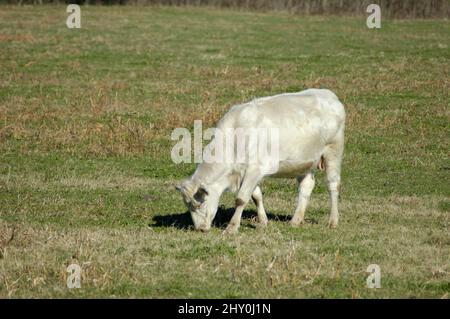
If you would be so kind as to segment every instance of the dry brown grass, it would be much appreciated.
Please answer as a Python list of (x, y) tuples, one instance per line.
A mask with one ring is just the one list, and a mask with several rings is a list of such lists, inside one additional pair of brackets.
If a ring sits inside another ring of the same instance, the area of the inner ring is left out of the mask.
[[(364, 286), (366, 274), (365, 269), (370, 262), (382, 258), (381, 263), (384, 288), (390, 290), (390, 296), (426, 296), (442, 297), (421, 290), (403, 291), (409, 280), (419, 280), (438, 284), (449, 280), (448, 248), (450, 243), (446, 234), (449, 228), (434, 229), (431, 233), (420, 231), (421, 227), (413, 228), (396, 220), (420, 219), (424, 224), (444, 218), (436, 207), (440, 198), (395, 197), (387, 198), (383, 204), (376, 197), (342, 202), (343, 217), (341, 229), (335, 232), (321, 231), (320, 249), (318, 239), (309, 238), (310, 229), (322, 229), (325, 216), (321, 216), (318, 224), (314, 221), (316, 213), (308, 214), (308, 224), (298, 231), (290, 231), (286, 222), (272, 221), (266, 231), (243, 228), (239, 236), (232, 238), (222, 238), (216, 230), (207, 235), (181, 231), (175, 228), (164, 231), (148, 229), (107, 229), (96, 227), (89, 227), (82, 229), (65, 229), (53, 226), (34, 226), (27, 223), (19, 224), (15, 238), (2, 247), (3, 254), (0, 281), (4, 286), (0, 291), (4, 297), (44, 296), (124, 296), (120, 286), (134, 287), (125, 294), (129, 296), (164, 297), (203, 296), (208, 291), (208, 297), (227, 296), (222, 293), (228, 284), (243, 287), (237, 296), (270, 297), (293, 297), (320, 296), (324, 284), (346, 282), (339, 294), (346, 297), (383, 296), (381, 292), (370, 291)], [(66, 268), (71, 262), (82, 266), (82, 289), (78, 291), (69, 290), (65, 286), (67, 275)], [(277, 212), (293, 205), (276, 196), (265, 199), (270, 210)], [(0, 222), (2, 238), (7, 238), (12, 231), (10, 223)], [(310, 210), (314, 212), (322, 207), (323, 196), (314, 199)], [(356, 237), (364, 250), (355, 249), (353, 242)], [(183, 285), (188, 278), (190, 288), (178, 290), (178, 285)], [(338, 240), (341, 246), (330, 249), (330, 244)], [(201, 243), (205, 240), (209, 241), (206, 247)], [(210, 254), (214, 249), (218, 249), (218, 253)], [(107, 183), (98, 187), (109, 187)], [(420, 269), (419, 275), (415, 267)]]

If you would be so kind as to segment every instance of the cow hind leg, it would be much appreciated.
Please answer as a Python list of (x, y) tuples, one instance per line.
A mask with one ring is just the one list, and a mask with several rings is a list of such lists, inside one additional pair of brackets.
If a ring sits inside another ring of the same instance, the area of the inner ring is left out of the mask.
[(268, 220), (263, 204), (263, 198), (261, 190), (259, 186), (257, 186), (253, 192), (252, 194), (252, 198), (257, 208), (258, 221), (260, 225), (264, 227), (268, 225)]
[(311, 172), (306, 175), (299, 178), (299, 191), (298, 202), (297, 207), (293, 216), (290, 222), (292, 226), (296, 227), (303, 223), (306, 209), (312, 192), (315, 185), (314, 175)]
[(343, 149), (343, 143), (337, 143), (328, 146), (324, 154), (325, 166), (326, 178), (326, 182), (329, 194), (330, 200), (330, 205), (331, 211), (328, 225), (331, 229), (337, 227), (338, 223), (339, 216), (338, 207), (338, 202), (340, 187), (341, 178), (340, 174), (341, 170), (342, 155)]

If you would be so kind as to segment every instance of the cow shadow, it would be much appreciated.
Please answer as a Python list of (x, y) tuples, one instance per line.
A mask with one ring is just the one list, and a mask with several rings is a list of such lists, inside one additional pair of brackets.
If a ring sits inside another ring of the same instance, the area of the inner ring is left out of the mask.
[[(153, 217), (153, 223), (148, 226), (155, 227), (174, 227), (180, 229), (193, 229), (193, 225), (191, 216), (188, 210), (183, 213), (178, 213), (166, 215), (158, 215)], [(227, 208), (221, 205), (218, 209), (215, 219), (213, 220), (212, 227), (220, 228), (224, 229), (228, 224), (235, 211), (235, 207)], [(255, 209), (245, 209), (242, 215), (242, 220), (247, 220), (249, 219), (253, 221), (249, 227), (256, 227), (257, 213)], [(290, 220), (292, 216), (288, 215), (275, 214), (267, 212), (267, 216), (269, 220), (280, 221), (286, 222)]]

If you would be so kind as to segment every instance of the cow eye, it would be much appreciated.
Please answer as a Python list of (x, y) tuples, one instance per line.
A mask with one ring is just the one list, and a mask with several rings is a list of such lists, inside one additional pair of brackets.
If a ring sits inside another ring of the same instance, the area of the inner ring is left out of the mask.
[(203, 202), (204, 202), (207, 195), (207, 193), (202, 192), (198, 192), (194, 195), (194, 199), (200, 203), (203, 204)]

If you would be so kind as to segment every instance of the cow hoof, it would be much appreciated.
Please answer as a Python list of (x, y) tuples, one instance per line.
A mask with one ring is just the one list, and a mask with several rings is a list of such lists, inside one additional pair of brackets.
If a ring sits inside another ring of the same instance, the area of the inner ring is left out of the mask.
[(262, 228), (266, 228), (268, 224), (268, 221), (266, 220), (262, 221), (258, 221), (258, 223), (256, 225), (257, 227)]
[(333, 229), (337, 228), (337, 222), (329, 222), (328, 224), (328, 228)]
[(301, 226), (303, 223), (303, 221), (292, 221), (291, 219), (290, 223), (291, 227), (297, 228)]
[(223, 232), (222, 234), (225, 235), (233, 235), (238, 233), (238, 228), (234, 227), (227, 227)]

